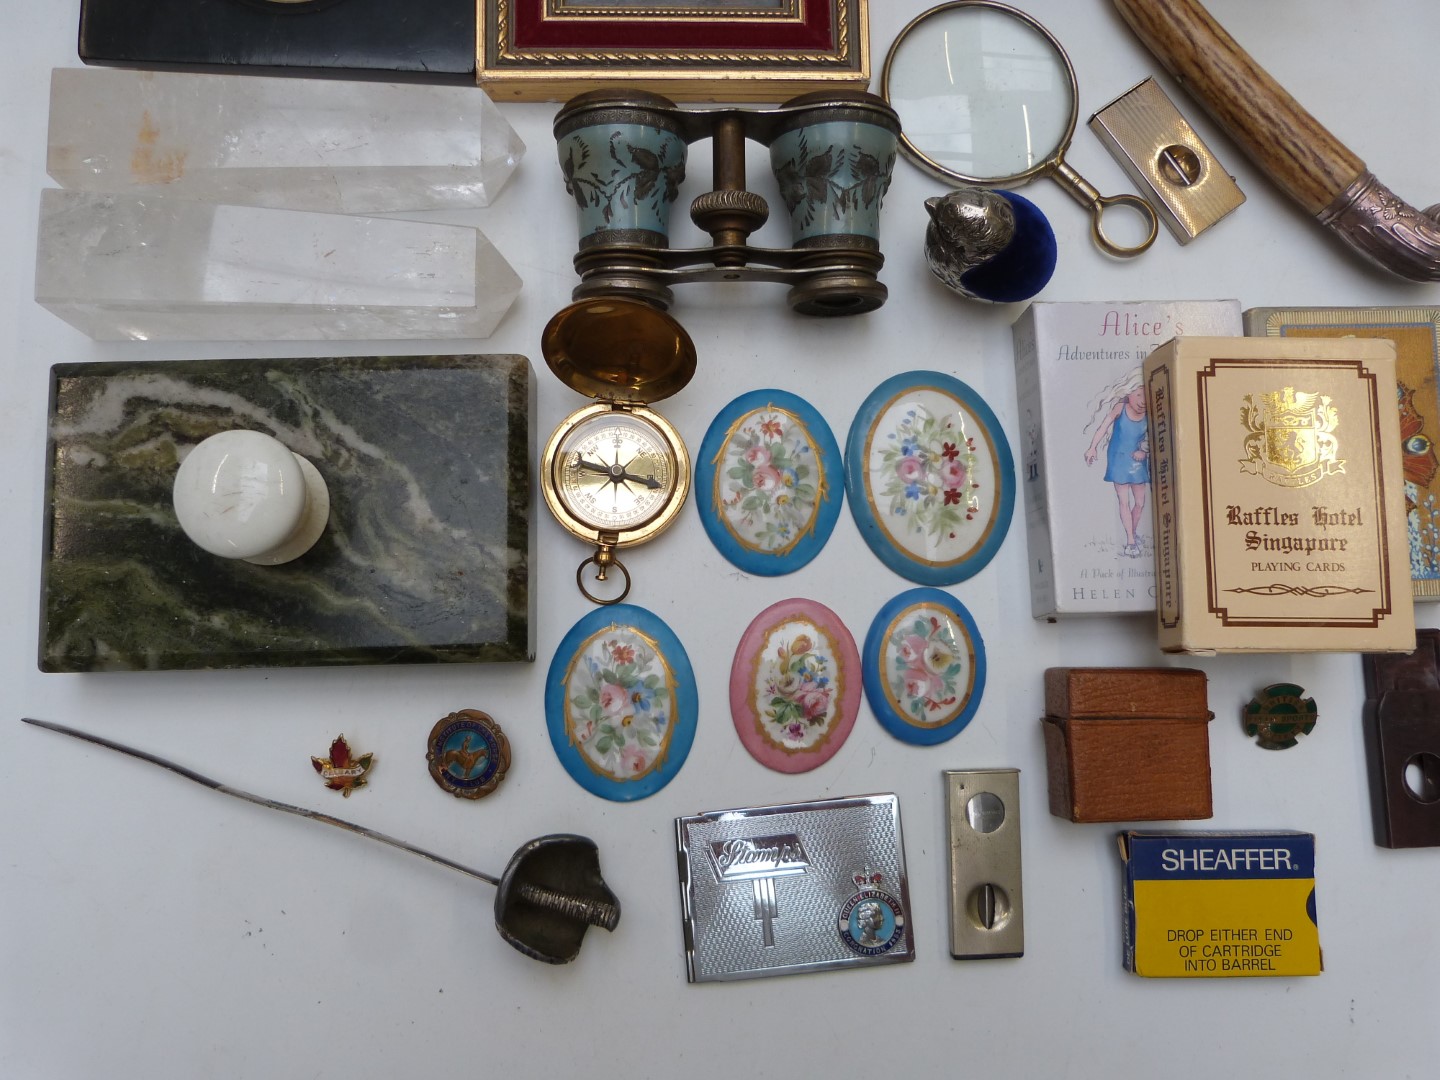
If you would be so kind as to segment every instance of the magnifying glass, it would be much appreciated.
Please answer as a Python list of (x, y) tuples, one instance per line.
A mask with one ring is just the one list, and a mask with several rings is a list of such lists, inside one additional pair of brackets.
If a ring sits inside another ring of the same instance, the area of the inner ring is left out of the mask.
[[(1137, 194), (1104, 196), (1064, 161), (1078, 117), (1078, 86), (1073, 66), (1061, 45), (1041, 24), (1016, 8), (989, 0), (954, 0), (921, 13), (901, 31), (888, 52), (882, 73), (882, 95), (901, 116), (900, 150), (915, 164), (941, 179), (986, 187), (1015, 187), (1047, 174), (1091, 213), (1091, 236), (1098, 247), (1114, 257), (1132, 257), (1148, 249), (1159, 231), (1156, 212)], [(1119, 244), (1106, 235), (1101, 221), (1106, 210), (1115, 206), (1131, 207), (1142, 215), (1148, 232), (1134, 247)]]

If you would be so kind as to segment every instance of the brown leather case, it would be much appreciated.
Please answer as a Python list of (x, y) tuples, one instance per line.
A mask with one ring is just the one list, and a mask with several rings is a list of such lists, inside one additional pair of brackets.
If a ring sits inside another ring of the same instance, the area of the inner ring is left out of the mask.
[(1192, 669), (1054, 668), (1045, 672), (1046, 716), (1043, 721), (1051, 814), (1076, 822), (1140, 821), (1202, 819), (1213, 816), (1208, 737), (1209, 713), (1204, 672)]

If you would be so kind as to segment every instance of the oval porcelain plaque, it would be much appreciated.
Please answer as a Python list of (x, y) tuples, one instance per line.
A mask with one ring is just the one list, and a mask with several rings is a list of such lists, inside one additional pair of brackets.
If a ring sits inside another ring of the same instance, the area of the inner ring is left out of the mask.
[(871, 625), (865, 641), (863, 667), (865, 695), (869, 705), (886, 730), (904, 742), (931, 746), (954, 737), (970, 722), (983, 695), (986, 671), (983, 641), (970, 614), (952, 595), (933, 588), (916, 588), (896, 596), (882, 608)]
[(820, 603), (804, 599), (786, 599), (764, 610), (749, 625), (737, 649), (731, 673), (730, 698), (733, 721), (742, 744), (758, 762), (779, 772), (798, 773), (814, 769), (835, 755), (850, 734), (858, 711), (861, 689), (859, 656), (853, 638), (835, 613)]
[(846, 485), (852, 513), (868, 545), (881, 561), (905, 578), (926, 585), (949, 585), (969, 578), (985, 566), (999, 549), (1009, 526), (1015, 497), (1013, 460), (1009, 444), (992, 410), (969, 386), (950, 376), (930, 370), (898, 374), (883, 383), (866, 398), (850, 428), (845, 457)]
[(651, 612), (633, 605), (617, 604), (589, 612), (571, 628), (556, 651), (547, 676), (545, 702), (548, 731), (557, 756), (575, 781), (593, 793), (617, 802), (643, 799), (664, 787), (683, 766), (695, 736), (697, 697), (690, 661), (679, 641), (666, 624)]
[(838, 516), (843, 494), (840, 451), (828, 424), (806, 401), (791, 393), (771, 389), (745, 393), (724, 407), (708, 428), (697, 459), (695, 485), (702, 524), (713, 543), (728, 561), (750, 574), (772, 576), (793, 572), (813, 559), (828, 540)]

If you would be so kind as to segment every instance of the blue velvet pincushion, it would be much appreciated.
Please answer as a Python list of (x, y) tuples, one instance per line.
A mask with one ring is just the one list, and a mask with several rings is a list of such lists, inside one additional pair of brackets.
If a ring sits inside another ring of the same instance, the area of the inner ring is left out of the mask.
[(1049, 282), (1056, 264), (1057, 249), (1054, 232), (1044, 214), (1030, 201), (1012, 192), (969, 187), (925, 200), (931, 220), (926, 231), (925, 256), (932, 272), (950, 289), (968, 298), (997, 303), (1017, 302), (1032, 298)]

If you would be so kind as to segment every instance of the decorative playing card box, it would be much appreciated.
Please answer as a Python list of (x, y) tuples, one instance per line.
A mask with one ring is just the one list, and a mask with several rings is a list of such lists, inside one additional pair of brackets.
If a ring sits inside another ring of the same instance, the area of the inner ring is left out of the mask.
[(1435, 440), (1440, 434), (1440, 321), (1440, 307), (1362, 308), (1323, 307), (1319, 308), (1255, 308), (1245, 311), (1246, 334), (1290, 339), (1362, 337), (1390, 340), (1395, 344), (1397, 391), (1412, 591), (1416, 599), (1440, 599), (1440, 461)]
[(1393, 343), (1374, 339), (1309, 340), (1183, 337), (1158, 348), (1145, 362), (1156, 528), (1159, 642), (1165, 652), (1198, 652), (1411, 651), (1415, 647)]
[(1049, 619), (1078, 615), (1153, 612), (1156, 603), (1146, 414), (1140, 371), (1142, 360), (1159, 344), (1180, 334), (1239, 335), (1241, 327), (1239, 302), (1231, 300), (1181, 302), (1034, 302), (1013, 326), (1020, 429), (1019, 460), (1028, 545), (1032, 616)]

